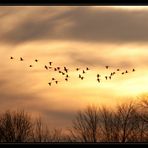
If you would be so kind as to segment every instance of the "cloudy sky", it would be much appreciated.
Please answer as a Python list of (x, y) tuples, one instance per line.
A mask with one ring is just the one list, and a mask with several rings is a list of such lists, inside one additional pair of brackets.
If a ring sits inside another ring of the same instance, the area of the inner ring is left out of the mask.
[[(15, 7), (7, 6), (1, 6), (0, 9), (0, 110), (4, 111), (7, 109), (23, 109), (31, 113), (35, 116), (40, 115), (48, 121), (52, 127), (62, 127), (66, 128), (70, 126), (72, 120), (77, 110), (85, 108), (89, 104), (112, 106), (127, 101), (140, 94), (147, 93), (148, 87), (148, 31), (148, 7), (132, 6), (116, 7), (112, 6), (108, 7), (98, 6), (39, 6), (19, 6)], [(69, 78), (67, 83), (64, 79), (64, 76), (53, 70), (46, 70), (43, 66), (49, 65), (49, 61), (53, 61), (53, 67), (61, 67), (66, 66), (69, 70)], [(116, 70), (112, 80), (105, 80), (105, 76)], [(48, 84), (53, 76), (59, 83), (52, 82), (51, 87)], [(101, 74), (100, 83), (97, 82), (96, 74)], [(82, 74), (82, 70), (88, 67), (91, 69), (84, 74)], [(80, 73), (84, 76), (84, 81), (77, 78)], [(124, 75), (120, 74), (128, 69), (128, 73)], [(24, 61), (20, 61), (20, 57), (24, 57)], [(78, 66), (80, 71), (75, 71)], [(136, 72), (131, 72), (134, 67)], [(120, 72), (116, 72), (117, 68), (119, 68)], [(36, 59), (40, 60), (37, 62), (33, 61)], [(28, 67), (31, 63), (33, 67)], [(109, 69), (104, 68), (109, 65)], [(9, 59), (13, 56), (13, 60)]]

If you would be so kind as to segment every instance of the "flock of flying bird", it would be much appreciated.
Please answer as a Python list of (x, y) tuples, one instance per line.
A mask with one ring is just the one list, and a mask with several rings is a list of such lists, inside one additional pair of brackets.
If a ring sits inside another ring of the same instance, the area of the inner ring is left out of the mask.
[[(65, 76), (65, 81), (68, 81), (69, 76), (68, 73), (69, 69), (66, 67), (61, 68), (63, 67), (55, 67), (51, 66), (53, 65), (52, 63), (54, 62), (49, 62), (49, 63), (48, 65), (44, 65), (44, 68), (47, 70), (54, 69), (52, 70), (56, 71), (64, 76)], [(82, 80), (85, 78), (83, 77), (85, 76), (81, 75), (86, 73), (86, 71), (90, 70), (87, 66), (86, 68), (82, 70), (82, 74), (79, 73), (79, 74), (78, 78)], [(105, 76), (106, 81), (108, 79), (110, 79), (111, 81), (112, 77), (113, 76), (117, 73), (115, 71), (113, 72), (111, 72), (109, 76)], [(59, 81), (57, 80), (53, 77), (49, 83), (48, 81), (48, 85), (51, 86), (51, 85), (54, 81), (57, 85)], [(99, 84), (101, 81), (101, 76), (102, 75), (98, 74), (96, 75), (96, 79), (98, 82)], [(122, 71), (121, 74), (123, 75), (129, 73), (129, 71), (125, 70), (127, 71)], [(24, 61), (25, 60), (21, 57), (20, 56), (20, 61)], [(80, 68), (76, 68), (76, 71), (80, 71), (81, 70)], [(109, 66), (105, 66), (106, 69), (109, 69)], [(135, 70), (134, 68), (130, 71), (134, 72)], [(33, 60), (36, 62), (38, 62), (38, 59)], [(10, 57), (10, 59), (14, 59), (14, 57)], [(29, 67), (33, 67), (33, 65), (29, 65)], [(116, 69), (116, 71), (120, 71), (120, 69)]]

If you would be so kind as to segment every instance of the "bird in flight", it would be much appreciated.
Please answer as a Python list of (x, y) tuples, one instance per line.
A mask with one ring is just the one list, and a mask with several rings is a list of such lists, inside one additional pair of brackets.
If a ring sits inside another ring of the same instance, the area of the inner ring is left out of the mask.
[(68, 70), (65, 66), (64, 68), (64, 69), (67, 74)]
[(85, 77), (81, 77), (81, 80), (85, 79), (83, 78)]
[(100, 77), (102, 75), (97, 74), (97, 77)]
[(97, 80), (100, 84), (100, 79), (98, 79)]
[[(48, 64), (48, 68), (46, 64), (44, 67), (46, 70), (51, 69), (55, 70), (53, 71), (58, 71), (56, 72), (63, 74), (61, 75), (65, 75), (65, 81), (68, 81), (68, 79), (70, 76), (68, 73), (68, 69), (69, 71), (68, 67), (64, 66), (66, 67), (63, 66), (63, 71), (62, 69), (61, 71), (62, 67), (55, 67), (51, 66), (53, 62), (49, 62), (50, 66)], [(115, 72), (117, 71), (121, 71), (121, 73), (122, 75), (130, 72), (127, 70), (123, 71), (120, 69), (119, 69), (120, 67), (116, 69), (116, 71), (110, 73), (110, 75), (102, 76), (105, 77), (106, 80), (109, 79), (111, 80), (112, 79), (112, 75), (113, 77), (114, 75), (119, 72)], [(79, 78), (82, 80), (85, 78), (83, 74), (87, 73), (88, 70), (91, 70), (87, 67), (86, 66), (84, 70), (83, 68), (80, 75), (79, 73)], [(47, 83), (51, 86), (52, 82), (52, 80), (55, 80), (56, 85), (57, 84), (60, 82), (58, 81), (54, 78), (56, 77), (52, 78), (51, 82)], [(96, 78), (99, 83), (100, 83), (100, 76), (101, 76), (100, 74), (96, 74), (97, 78)], [(77, 67), (76, 70), (77, 71), (78, 71), (82, 68)], [(29, 67), (31, 67), (35, 66), (31, 64), (29, 65), (27, 66)], [(20, 61), (23, 61), (24, 60), (21, 56), (20, 59)], [(106, 69), (109, 69), (110, 66), (105, 66)], [(37, 61), (39, 60), (34, 58), (34, 61), (37, 62), (39, 62)], [(131, 70), (132, 72), (136, 71), (134, 68)], [(15, 58), (11, 56), (11, 57), (8, 58), (13, 59)]]
[(79, 78), (81, 78), (81, 75), (79, 73)]
[(49, 62), (49, 63), (51, 67), (52, 62)]
[(109, 67), (109, 66), (105, 66), (107, 70)]
[(79, 77), (82, 81), (84, 78), (85, 77), (82, 77), (79, 73)]
[(47, 83), (51, 86), (51, 82)]
[(46, 65), (43, 67), (46, 67), (44, 68), (48, 70), (48, 68)]
[(20, 61), (23, 61), (24, 60), (21, 56), (20, 59)]

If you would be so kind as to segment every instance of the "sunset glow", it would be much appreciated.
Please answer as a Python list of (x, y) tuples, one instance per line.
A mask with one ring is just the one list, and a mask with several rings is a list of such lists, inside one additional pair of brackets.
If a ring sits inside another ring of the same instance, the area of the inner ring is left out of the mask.
[[(27, 6), (4, 7), (0, 6), (0, 23), (1, 25), (0, 40), (0, 100), (1, 110), (21, 108), (36, 115), (40, 114), (50, 122), (52, 127), (69, 127), (76, 111), (86, 107), (90, 104), (113, 106), (119, 103), (127, 101), (147, 92), (148, 88), (148, 38), (148, 7), (133, 7), (129, 6), (119, 7), (107, 6), (109, 7), (97, 6), (86, 7), (76, 6), (66, 6), (62, 7), (58, 6), (37, 6), (39, 7)], [(52, 67), (62, 67), (66, 66), (69, 70), (69, 78), (67, 83), (63, 76), (56, 71), (52, 70), (46, 70), (43, 66), (48, 65), (51, 60), (53, 63)], [(111, 80), (105, 80), (105, 75), (109, 76), (114, 70), (116, 73)], [(58, 84), (52, 83), (51, 87), (48, 84), (53, 77), (60, 82)], [(85, 68), (84, 80), (79, 79), (79, 75)], [(97, 83), (97, 74), (101, 75), (101, 82)], [(123, 75), (121, 73), (126, 71), (127, 69), (128, 73)], [(24, 61), (20, 61), (20, 57), (24, 57)], [(76, 71), (77, 66), (81, 71)], [(33, 61), (38, 58), (38, 62)], [(108, 65), (108, 70), (104, 67)], [(86, 71), (87, 66), (90, 70)], [(14, 59), (10, 59), (11, 55)], [(28, 67), (31, 63), (32, 67)], [(119, 67), (120, 71), (116, 71)]]

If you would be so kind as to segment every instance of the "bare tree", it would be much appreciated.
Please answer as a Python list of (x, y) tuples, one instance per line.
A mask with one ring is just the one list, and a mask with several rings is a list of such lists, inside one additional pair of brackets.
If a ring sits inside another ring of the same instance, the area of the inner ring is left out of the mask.
[(0, 132), (1, 142), (25, 142), (29, 141), (31, 135), (32, 125), (31, 119), (29, 115), (23, 111), (18, 111), (10, 112), (9, 110), (2, 114), (1, 113), (0, 120)]
[(100, 108), (99, 111), (99, 119), (100, 125), (99, 123), (101, 136), (101, 141), (105, 142), (109, 142), (118, 141), (118, 130), (115, 130), (115, 125), (114, 127), (115, 122), (115, 118), (114, 113), (110, 108), (110, 110), (108, 109), (104, 106)]
[(99, 135), (98, 130), (99, 126), (98, 126), (99, 124), (98, 111), (97, 107), (93, 106), (88, 106), (83, 112), (81, 111), (78, 112), (76, 117), (74, 121), (73, 120), (73, 125), (72, 129), (70, 129), (71, 134), (72, 138), (73, 141), (88, 142), (97, 142), (98, 140), (98, 133)]
[(58, 129), (54, 128), (56, 129), (50, 129), (49, 131), (49, 127), (44, 123), (43, 124), (43, 119), (42, 121), (41, 117), (40, 117), (36, 119), (34, 123), (33, 137), (33, 141), (36, 142), (61, 142), (63, 140), (62, 129)]
[(100, 135), (100, 141), (105, 142), (133, 142), (137, 141), (138, 142), (142, 142), (146, 141), (146, 134), (145, 134), (147, 130), (146, 125), (141, 118), (137, 108), (138, 108), (136, 103), (130, 102), (128, 103), (124, 103), (120, 105), (116, 106), (116, 107), (113, 111), (111, 108), (109, 109), (105, 107), (101, 107), (99, 110), (99, 124), (100, 128), (97, 128), (101, 131), (99, 131)]
[(72, 123), (72, 127), (69, 129), (70, 133), (67, 135), (63, 133), (62, 129), (51, 129), (49, 124), (45, 124), (41, 118), (42, 117), (36, 118), (38, 119), (33, 120), (29, 114), (19, 110), (15, 111), (9, 111), (9, 110), (4, 113), (0, 114), (0, 142), (147, 142), (148, 140), (148, 97), (143, 97), (138, 103), (133, 102), (123, 103), (121, 105), (117, 105), (114, 109), (108, 108), (103, 106), (103, 107), (98, 108), (95, 106), (88, 106), (84, 111), (78, 111)]
[(118, 134), (119, 140), (119, 142), (128, 142), (132, 140), (133, 142), (136, 141), (137, 132), (139, 132), (139, 125), (141, 122), (140, 117), (137, 111), (137, 107), (135, 103), (131, 102), (129, 103), (127, 103), (117, 106), (117, 111), (115, 115), (115, 122), (114, 127), (115, 125), (115, 130), (118, 130), (119, 136)]
[(148, 95), (141, 95), (138, 99), (140, 100), (139, 104), (139, 108), (141, 113), (141, 117), (144, 121), (145, 122), (148, 124)]
[(62, 133), (62, 129), (53, 129), (50, 133), (50, 142), (60, 142), (64, 141), (64, 137)]
[(42, 122), (41, 117), (39, 117), (35, 119), (33, 131), (33, 141), (36, 142), (46, 142), (46, 139), (44, 133), (45, 135), (44, 126)]
[(143, 127), (142, 125), (143, 132), (141, 131), (142, 132), (141, 137), (142, 140), (144, 141), (148, 141), (148, 95), (146, 94), (144, 94), (140, 96), (139, 95), (138, 100), (140, 100), (138, 103), (138, 110), (140, 117), (142, 121), (141, 120)]

